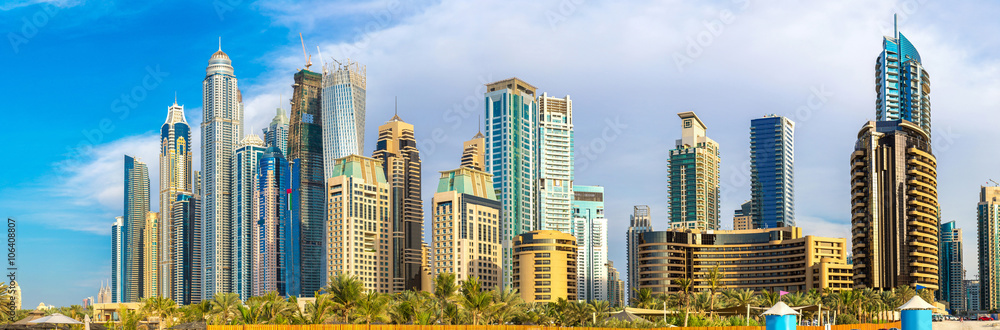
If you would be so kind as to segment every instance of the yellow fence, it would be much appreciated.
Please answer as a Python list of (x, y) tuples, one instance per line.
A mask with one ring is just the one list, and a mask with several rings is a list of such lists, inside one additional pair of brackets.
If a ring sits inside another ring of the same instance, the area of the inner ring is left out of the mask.
[[(574, 327), (554, 327), (519, 325), (484, 325), (480, 326), (468, 325), (431, 325), (427, 326), (415, 325), (209, 325), (207, 330), (569, 330), (610, 330), (618, 328)], [(833, 325), (830, 330), (874, 330), (900, 328), (900, 322), (894, 323)], [(662, 328), (652, 328), (649, 330), (765, 330), (765, 326), (732, 326), (730, 327), (684, 327)], [(798, 326), (796, 330), (824, 330), (823, 326)]]

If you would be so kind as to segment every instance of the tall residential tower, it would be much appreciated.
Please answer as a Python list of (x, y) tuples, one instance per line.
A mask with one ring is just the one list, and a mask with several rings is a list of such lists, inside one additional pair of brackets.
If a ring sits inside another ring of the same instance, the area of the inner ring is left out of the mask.
[(159, 268), (161, 297), (172, 297), (171, 288), (173, 284), (173, 269), (172, 248), (174, 243), (173, 236), (174, 229), (172, 223), (172, 206), (180, 194), (192, 195), (192, 171), (191, 134), (190, 127), (185, 120), (183, 106), (178, 105), (176, 101), (168, 109), (167, 121), (161, 126), (161, 147), (159, 159), (159, 198), (160, 230), (158, 234), (160, 241)]
[(913, 287), (920, 286), (933, 290), (938, 290), (939, 244), (939, 205), (937, 199), (936, 159), (932, 154), (930, 137), (918, 126), (907, 121), (870, 121), (860, 130), (854, 151), (851, 156), (852, 245), (855, 289), (885, 290), (904, 285)]
[(751, 120), (751, 132), (750, 136), (751, 150), (751, 211), (752, 229), (773, 228), (787, 226), (795, 226), (794, 215), (794, 122), (785, 117), (773, 115)]
[(395, 114), (390, 121), (379, 127), (379, 134), (373, 158), (381, 161), (383, 174), (391, 186), (390, 202), (391, 210), (390, 233), (393, 240), (393, 249), (389, 261), (393, 265), (392, 284), (393, 293), (408, 290), (421, 291), (421, 256), (423, 241), (423, 206), (421, 196), (421, 161), (415, 138), (413, 125), (403, 121)]
[(975, 310), (989, 310), (1000, 309), (1000, 259), (1000, 187), (994, 186), (982, 186), (980, 192), (980, 200), (977, 206), (979, 274), (979, 306)]
[(243, 108), (241, 96), (230, 57), (220, 49), (210, 57), (203, 84), (202, 156), (201, 161), (203, 191), (204, 257), (204, 296), (207, 300), (216, 293), (233, 292), (233, 271), (232, 267), (233, 255), (233, 220), (235, 216), (231, 199), (233, 191), (232, 173), (233, 167), (232, 162), (233, 152), (242, 136)]
[(720, 211), (720, 189), (719, 185), (720, 169), (719, 145), (706, 136), (706, 126), (694, 112), (683, 112), (678, 114), (682, 123), (682, 138), (676, 141), (676, 148), (669, 151), (669, 190), (668, 203), (670, 207), (670, 223), (672, 228), (706, 229), (708, 230), (719, 229)]
[(573, 187), (574, 195), (572, 204), (573, 218), (572, 234), (576, 237), (578, 249), (577, 262), (577, 299), (588, 301), (607, 300), (609, 291), (607, 267), (609, 250), (608, 241), (608, 221), (605, 217), (604, 208), (604, 188), (599, 186), (591, 186), (577, 185)]
[(929, 73), (922, 67), (920, 55), (915, 47), (894, 26), (894, 35), (883, 37), (883, 51), (876, 60), (876, 120), (881, 121), (891, 121), (906, 120), (921, 128), (929, 137), (931, 134), (931, 108), (929, 96), (930, 90)]
[(627, 232), (626, 242), (627, 260), (626, 270), (627, 280), (626, 278), (627, 285), (625, 297), (626, 302), (630, 303), (632, 298), (635, 298), (636, 291), (638, 287), (639, 280), (638, 276), (639, 272), (638, 247), (640, 237), (643, 233), (652, 231), (653, 229), (651, 225), (650, 210), (649, 206), (645, 205), (636, 205), (630, 218), (630, 225)]
[(544, 93), (538, 98), (538, 176), (538, 230), (555, 230), (567, 233), (572, 233), (573, 221), (571, 207), (574, 192), (573, 188), (574, 172), (574, 140), (572, 102), (569, 96), (562, 98), (550, 97)]
[(255, 134), (248, 134), (240, 142), (235, 151), (233, 161), (233, 181), (234, 185), (232, 201), (232, 208), (235, 218), (233, 224), (233, 280), (233, 292), (239, 294), (242, 300), (250, 299), (254, 278), (253, 261), (254, 241), (260, 215), (258, 211), (259, 192), (258, 187), (259, 164), (265, 149), (263, 140)]
[(145, 264), (143, 240), (147, 215), (150, 209), (150, 185), (147, 165), (134, 157), (125, 155), (124, 177), (125, 181), (123, 226), (124, 224), (124, 276), (122, 302), (139, 302), (144, 295), (144, 268)]
[(316, 123), (322, 125), (322, 159), (326, 165), (324, 178), (329, 178), (333, 176), (334, 160), (351, 155), (359, 155), (363, 154), (366, 110), (366, 68), (358, 63), (348, 59), (346, 64), (328, 67), (324, 65), (322, 77), (322, 120)]
[(512, 283), (511, 279), (513, 248), (511, 243), (515, 236), (534, 230), (536, 219), (536, 181), (538, 177), (537, 162), (538, 105), (536, 99), (536, 88), (517, 78), (511, 78), (486, 85), (485, 102), (486, 172), (492, 173), (495, 191), (502, 205), (503, 260), (502, 258), (503, 284)]

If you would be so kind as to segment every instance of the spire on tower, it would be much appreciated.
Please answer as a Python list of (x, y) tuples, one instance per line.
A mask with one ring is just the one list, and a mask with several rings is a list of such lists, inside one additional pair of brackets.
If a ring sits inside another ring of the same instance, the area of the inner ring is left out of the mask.
[(177, 93), (175, 90), (175, 97), (174, 104), (172, 105), (176, 106), (178, 105), (177, 102)]
[(219, 36), (219, 42), (218, 40), (219, 46), (218, 51), (221, 51), (221, 36)]

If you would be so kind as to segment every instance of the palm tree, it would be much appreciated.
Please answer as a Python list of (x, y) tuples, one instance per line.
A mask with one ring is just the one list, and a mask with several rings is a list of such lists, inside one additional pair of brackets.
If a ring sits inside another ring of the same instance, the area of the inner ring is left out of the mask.
[(364, 284), (354, 276), (342, 273), (331, 279), (324, 291), (329, 294), (329, 300), (334, 311), (341, 316), (344, 323), (350, 323), (349, 318), (352, 312), (358, 305), (358, 301), (362, 298), (364, 290)]
[[(455, 294), (458, 289), (456, 282), (454, 273), (442, 272), (435, 277), (434, 294), (438, 305), (436, 309), (437, 313), (437, 319), (446, 320), (448, 324), (455, 324), (457, 320), (457, 306), (453, 309), (449, 307), (455, 300)], [(445, 314), (446, 312), (452, 314)]]
[(719, 265), (715, 265), (715, 267), (708, 273), (706, 278), (709, 288), (710, 293), (709, 302), (709, 309), (712, 310), (716, 309), (715, 302), (715, 298), (717, 293), (720, 288), (721, 275), (719, 271)]
[(494, 307), (490, 317), (490, 323), (497, 324), (505, 324), (523, 313), (523, 301), (520, 297), (518, 290), (507, 287), (501, 290), (498, 285), (492, 292)]
[(750, 306), (757, 301), (757, 297), (752, 290), (748, 289), (739, 290), (733, 289), (723, 291), (723, 295), (732, 303), (738, 306), (746, 306), (746, 325), (749, 326), (750, 317), (749, 312)]
[(678, 285), (681, 291), (680, 293), (679, 300), (680, 304), (684, 307), (685, 316), (683, 326), (687, 327), (688, 322), (689, 304), (689, 295), (693, 282), (690, 278), (681, 278), (677, 279), (673, 282)]
[(306, 303), (302, 322), (308, 324), (324, 324), (333, 317), (330, 315), (334, 313), (334, 305), (330, 300), (330, 295), (322, 293), (317, 295), (314, 301)]
[(177, 309), (177, 304), (172, 299), (163, 297), (153, 297), (144, 299), (140, 312), (144, 316), (148, 317), (152, 316), (158, 318), (159, 322), (159, 328), (162, 329), (166, 327), (172, 326), (172, 317)]
[(609, 301), (592, 301), (590, 303), (596, 315), (596, 321), (599, 322), (607, 318), (612, 311), (612, 308)]
[(233, 323), (240, 314), (238, 306), (242, 305), (238, 294), (234, 293), (216, 293), (211, 302), (212, 308), (210, 313), (216, 317), (215, 323), (230, 324), (235, 324)]
[(642, 288), (640, 289), (633, 289), (636, 293), (636, 297), (632, 299), (632, 305), (638, 308), (652, 308), (655, 302), (650, 288)]
[(389, 297), (374, 291), (368, 291), (362, 298), (358, 304), (356, 313), (358, 323), (371, 324), (377, 322), (381, 322), (383, 323), (387, 321), (386, 312), (389, 302)]
[(472, 318), (473, 325), (480, 325), (481, 320), (486, 316), (493, 304), (493, 296), (488, 292), (483, 292), (478, 281), (478, 277), (472, 276), (463, 283), (459, 298), (459, 303)]

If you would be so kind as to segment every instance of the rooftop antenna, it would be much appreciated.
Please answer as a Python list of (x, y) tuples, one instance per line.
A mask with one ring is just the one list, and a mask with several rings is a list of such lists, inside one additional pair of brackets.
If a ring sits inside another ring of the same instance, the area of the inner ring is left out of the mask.
[(174, 104), (176, 107), (177, 103), (177, 93), (175, 90), (175, 99)]
[(299, 33), (300, 37), (300, 42), (301, 42), (304, 55), (304, 59), (305, 58), (307, 63), (305, 67), (307, 71), (312, 64), (311, 61), (311, 56), (308, 55), (305, 49), (304, 42), (304, 40), (301, 33)]
[(395, 96), (395, 100), (394, 115), (397, 116), (398, 116), (398, 96)]
[(898, 26), (897, 15), (898, 14), (894, 13), (894, 38), (898, 38), (899, 37), (898, 30)]

